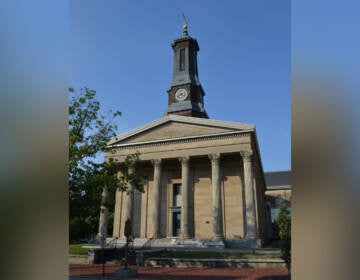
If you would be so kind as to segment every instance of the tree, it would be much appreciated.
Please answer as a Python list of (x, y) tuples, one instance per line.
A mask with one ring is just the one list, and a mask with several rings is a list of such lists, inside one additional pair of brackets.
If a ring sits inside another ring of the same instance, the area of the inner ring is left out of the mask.
[[(96, 92), (86, 87), (80, 89), (80, 93), (76, 93), (73, 88), (69, 88), (69, 187), (70, 211), (70, 240), (77, 240), (91, 234), (93, 235), (97, 233), (102, 190), (105, 184), (108, 189), (110, 198), (107, 202), (107, 208), (112, 209), (114, 205), (114, 198), (116, 189), (126, 190), (128, 183), (131, 182), (137, 189), (141, 190), (142, 184), (141, 185), (142, 176), (138, 174), (129, 174), (127, 171), (129, 167), (134, 166), (139, 159), (139, 153), (134, 154), (127, 157), (124, 163), (119, 163), (112, 159), (107, 162), (103, 162), (99, 163), (97, 157), (100, 153), (105, 151), (108, 141), (116, 135), (117, 126), (113, 124), (114, 119), (121, 116), (121, 112), (117, 111), (113, 112), (109, 110), (109, 116), (106, 117), (100, 114), (100, 103), (95, 98)], [(118, 178), (117, 174), (120, 169), (122, 176)]]
[(285, 203), (281, 203), (280, 205), (280, 209), (279, 214), (277, 220), (277, 222), (279, 230), (279, 236), (281, 241), (281, 257), (285, 262), (288, 269), (290, 272), (291, 258), (291, 222), (290, 213), (287, 209)]

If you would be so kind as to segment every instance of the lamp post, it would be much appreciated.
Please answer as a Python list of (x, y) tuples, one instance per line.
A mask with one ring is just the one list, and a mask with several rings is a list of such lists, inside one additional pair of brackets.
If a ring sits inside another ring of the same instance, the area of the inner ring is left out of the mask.
[(102, 276), (105, 276), (105, 249), (106, 237), (107, 231), (105, 227), (102, 227), (100, 232), (101, 234), (101, 242), (100, 242), (102, 250)]
[(125, 255), (125, 270), (129, 269), (128, 268), (128, 244), (129, 238), (131, 234), (132, 230), (131, 220), (129, 219), (128, 219), (125, 221), (124, 234), (126, 237)]

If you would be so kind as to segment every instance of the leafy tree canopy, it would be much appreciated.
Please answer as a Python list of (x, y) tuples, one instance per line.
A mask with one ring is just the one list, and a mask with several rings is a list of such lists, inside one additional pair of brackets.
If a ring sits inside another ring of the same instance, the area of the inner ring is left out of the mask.
[[(96, 92), (84, 86), (77, 94), (73, 88), (69, 88), (69, 186), (70, 208), (70, 239), (77, 239), (83, 237), (87, 234), (96, 233), (98, 224), (102, 190), (105, 184), (108, 188), (110, 200), (106, 203), (110, 211), (113, 209), (114, 203), (115, 192), (117, 188), (126, 191), (129, 182), (142, 192), (142, 184), (143, 176), (139, 174), (129, 174), (128, 169), (134, 166), (139, 159), (139, 153), (127, 156), (124, 163), (120, 163), (110, 158), (107, 162), (98, 163), (97, 157), (100, 153), (105, 151), (108, 141), (116, 135), (117, 126), (113, 123), (116, 118), (122, 115), (120, 111), (109, 111), (107, 117), (100, 113), (100, 102), (95, 99)], [(118, 171), (121, 171), (122, 176), (118, 176)]]

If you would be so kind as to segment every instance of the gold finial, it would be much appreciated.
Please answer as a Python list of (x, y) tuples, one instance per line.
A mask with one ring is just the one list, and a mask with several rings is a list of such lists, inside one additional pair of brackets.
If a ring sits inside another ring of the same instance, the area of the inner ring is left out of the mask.
[(183, 25), (183, 36), (188, 36), (188, 22), (183, 12), (182, 15), (182, 16), (185, 22)]

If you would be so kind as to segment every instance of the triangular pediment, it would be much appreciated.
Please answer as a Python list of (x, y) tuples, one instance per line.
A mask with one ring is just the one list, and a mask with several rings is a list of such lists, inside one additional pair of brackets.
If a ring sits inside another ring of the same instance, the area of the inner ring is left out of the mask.
[(109, 146), (123, 144), (144, 143), (159, 140), (170, 140), (189, 137), (212, 135), (221, 134), (232, 132), (253, 130), (254, 126), (253, 125), (238, 123), (221, 121), (208, 119), (189, 117), (174, 115), (168, 115), (148, 124), (115, 137), (109, 142)]

